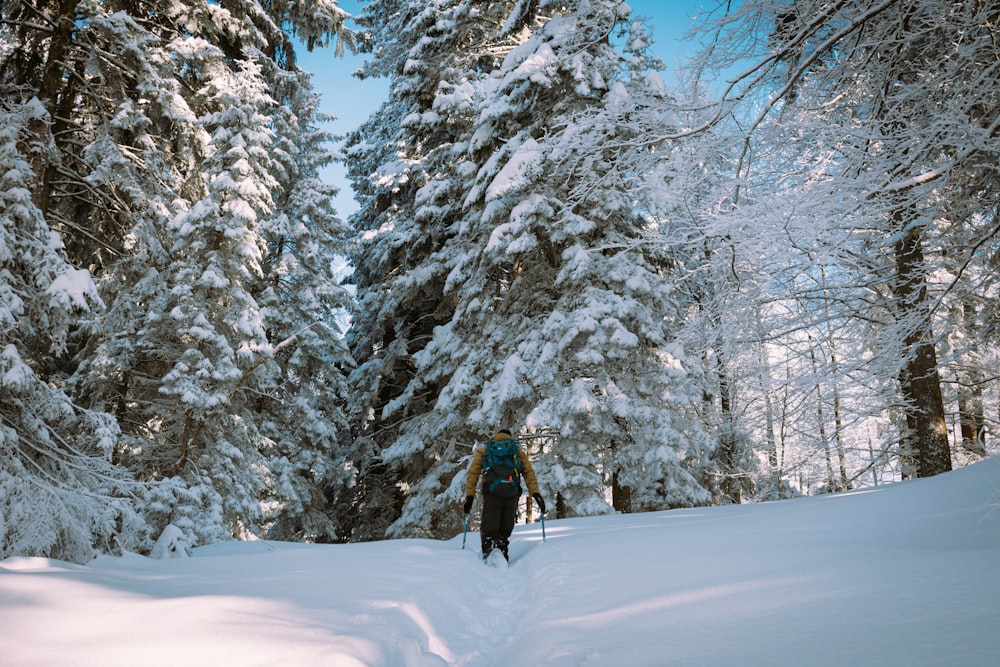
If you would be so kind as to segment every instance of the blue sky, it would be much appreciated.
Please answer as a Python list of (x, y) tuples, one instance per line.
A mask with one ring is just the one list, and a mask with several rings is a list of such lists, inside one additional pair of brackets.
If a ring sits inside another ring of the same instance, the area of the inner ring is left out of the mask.
[[(343, 59), (334, 57), (331, 49), (319, 49), (310, 53), (302, 49), (299, 55), (299, 65), (312, 74), (315, 87), (321, 96), (321, 110), (337, 118), (327, 129), (340, 136), (356, 128), (377, 109), (387, 94), (388, 81), (360, 81), (351, 75), (365, 59), (361, 56), (346, 55)], [(664, 61), (668, 69), (663, 75), (668, 84), (672, 79), (671, 71), (683, 58), (688, 46), (678, 41), (692, 26), (691, 17), (702, 3), (695, 0), (632, 0), (633, 16), (648, 17), (656, 42), (652, 51)], [(338, 186), (341, 191), (335, 201), (340, 216), (345, 218), (356, 209), (343, 168), (337, 164), (324, 171), (324, 178)], [(338, 5), (353, 15), (360, 13), (362, 3), (355, 0), (342, 0)]]

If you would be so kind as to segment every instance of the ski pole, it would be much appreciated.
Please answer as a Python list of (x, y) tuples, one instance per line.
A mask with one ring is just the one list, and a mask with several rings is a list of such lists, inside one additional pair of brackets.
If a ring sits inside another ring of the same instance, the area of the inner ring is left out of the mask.
[(541, 513), (541, 525), (542, 529), (543, 541), (544, 542), (546, 538), (545, 531), (545, 513), (543, 510)]
[(466, 512), (465, 516), (463, 532), (462, 550), (465, 550), (467, 532), (469, 521), (469, 514)]

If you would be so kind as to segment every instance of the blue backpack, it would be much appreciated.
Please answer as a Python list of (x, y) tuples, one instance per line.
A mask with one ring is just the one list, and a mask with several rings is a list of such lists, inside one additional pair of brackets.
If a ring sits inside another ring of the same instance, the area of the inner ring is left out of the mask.
[(520, 473), (520, 466), (517, 442), (512, 438), (504, 438), (499, 440), (489, 440), (486, 444), (483, 462), (483, 487), (485, 491), (504, 498), (513, 498), (521, 496)]

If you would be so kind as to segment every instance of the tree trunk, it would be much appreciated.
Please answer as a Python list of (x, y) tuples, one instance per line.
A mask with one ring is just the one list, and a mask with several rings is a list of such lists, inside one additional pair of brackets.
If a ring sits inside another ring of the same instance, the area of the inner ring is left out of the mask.
[[(898, 303), (896, 317), (907, 329), (902, 351), (904, 362), (899, 378), (908, 428), (903, 440), (906, 449), (914, 453), (917, 477), (932, 476), (952, 469), (946, 421), (937, 362), (930, 321), (927, 315), (927, 291), (924, 272), (925, 268), (919, 229), (909, 227), (895, 245), (896, 271), (895, 294)], [(896, 212), (897, 221), (902, 223), (902, 213)]]
[(846, 467), (846, 456), (843, 432), (844, 432), (839, 380), (840, 372), (837, 353), (836, 338), (833, 328), (833, 318), (826, 271), (826, 267), (821, 267), (821, 276), (823, 288), (823, 300), (826, 317), (827, 336), (825, 345), (829, 348), (831, 374), (835, 379), (832, 386), (835, 434), (839, 467), (840, 481), (838, 490), (847, 490), (849, 483)]
[(724, 498), (735, 505), (742, 502), (742, 490), (734, 425), (731, 389), (727, 373), (722, 365), (723, 359), (719, 353), (718, 381), (719, 385), (721, 418), (719, 428), (719, 462), (722, 476), (721, 491)]
[(875, 454), (872, 437), (871, 438), (870, 426), (866, 426), (868, 450), (869, 450), (870, 469), (872, 474), (873, 482), (873, 486), (879, 486), (879, 472), (877, 468), (877, 464), (878, 460)]
[[(969, 382), (969, 377), (964, 377), (965, 382), (960, 381), (958, 393), (958, 401), (960, 428), (962, 440), (962, 448), (968, 453), (981, 458), (986, 457), (985, 440), (985, 417), (981, 384), (974, 382)], [(972, 375), (972, 373), (966, 373), (962, 376)]]
[(631, 513), (632, 509), (631, 502), (631, 487), (621, 485), (619, 481), (619, 471), (616, 470), (612, 475), (612, 505), (615, 510), (622, 513)]
[[(755, 312), (755, 316), (759, 339), (758, 346), (760, 357), (760, 363), (759, 378), (761, 393), (764, 399), (766, 452), (769, 466), (773, 475), (778, 473), (779, 467), (779, 459), (775, 429), (774, 408), (772, 400), (772, 392), (770, 378), (770, 371), (771, 365), (763, 334), (759, 307)], [(780, 484), (780, 474), (777, 479)]]
[[(53, 21), (55, 27), (51, 36), (44, 69), (37, 92), (38, 99), (44, 104), (50, 115), (52, 128), (33, 127), (32, 130), (40, 137), (48, 136), (59, 137), (65, 126), (66, 114), (60, 114), (58, 107), (67, 101), (64, 92), (67, 62), (67, 52), (74, 37), (76, 0), (60, 0), (58, 7), (58, 14)], [(50, 205), (51, 183), (55, 176), (55, 166), (45, 151), (40, 151), (35, 155), (34, 171), (41, 179), (40, 187), (36, 189), (33, 199), (43, 214), (47, 213)]]
[[(837, 489), (833, 468), (831, 450), (829, 440), (826, 433), (825, 418), (823, 407), (823, 397), (821, 385), (818, 381), (815, 386), (817, 397), (817, 428), (820, 441), (822, 445), (825, 457), (827, 472), (827, 490), (831, 492)], [(814, 376), (819, 376), (812, 336), (808, 335), (810, 344), (809, 354)]]
[[(957, 373), (958, 387), (958, 403), (961, 438), (961, 447), (967, 453), (978, 458), (985, 458), (986, 454), (985, 441), (986, 425), (983, 396), (983, 388), (986, 382), (983, 366), (978, 354), (971, 352), (967, 352), (962, 362), (963, 369)], [(981, 333), (977, 325), (978, 319), (975, 306), (966, 300), (962, 309), (962, 328), (966, 331), (970, 340), (981, 340)]]

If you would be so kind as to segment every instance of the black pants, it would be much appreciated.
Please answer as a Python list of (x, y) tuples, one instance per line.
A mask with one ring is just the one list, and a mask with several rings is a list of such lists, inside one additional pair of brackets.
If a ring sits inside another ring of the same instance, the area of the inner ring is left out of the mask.
[(507, 498), (500, 497), (488, 492), (484, 492), (481, 516), (481, 530), (482, 552), (484, 559), (494, 549), (500, 549), (505, 558), (509, 558), (508, 551), (509, 538), (512, 532), (516, 517), (519, 497)]

